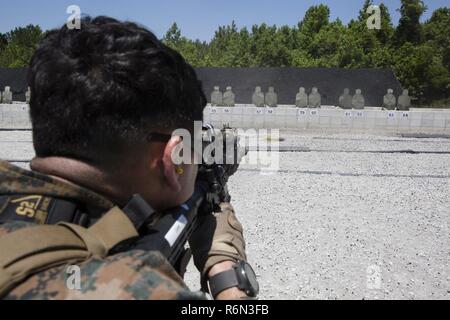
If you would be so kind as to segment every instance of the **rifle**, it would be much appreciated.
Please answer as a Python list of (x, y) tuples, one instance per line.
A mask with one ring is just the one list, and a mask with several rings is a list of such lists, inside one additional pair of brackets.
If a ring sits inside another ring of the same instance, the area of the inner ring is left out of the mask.
[[(220, 204), (224, 202), (230, 202), (231, 198), (228, 191), (227, 184), (228, 180), (238, 169), (240, 160), (247, 154), (248, 149), (239, 146), (239, 137), (234, 129), (225, 126), (218, 135), (223, 139), (223, 163), (212, 163), (203, 158), (203, 163), (200, 165), (193, 195), (186, 203), (159, 216), (154, 224), (150, 223), (145, 226), (144, 235), (138, 239), (132, 248), (148, 251), (158, 251), (162, 253), (182, 277), (192, 256), (190, 249), (186, 245), (192, 234), (201, 223), (204, 217), (218, 209)], [(140, 212), (145, 215), (154, 210), (137, 194), (124, 209), (125, 213), (131, 209), (135, 214)], [(202, 137), (203, 146), (216, 142), (217, 132), (210, 124), (203, 128)], [(227, 144), (233, 143), (233, 155), (227, 154)], [(214, 151), (210, 156), (215, 157)]]

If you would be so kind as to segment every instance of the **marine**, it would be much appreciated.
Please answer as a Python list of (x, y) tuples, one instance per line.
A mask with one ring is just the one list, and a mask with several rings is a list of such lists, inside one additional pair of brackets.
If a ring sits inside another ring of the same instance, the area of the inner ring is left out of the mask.
[[(243, 229), (230, 203), (221, 203), (194, 232), (189, 240), (194, 262), (201, 275), (202, 292), (191, 292), (183, 281), (182, 274), (158, 251), (139, 250), (135, 245), (145, 234), (146, 226), (157, 223), (167, 210), (180, 206), (191, 198), (196, 184), (198, 168), (194, 161), (175, 164), (171, 156), (185, 142), (178, 136), (171, 134), (177, 129), (185, 129), (194, 133), (194, 121), (201, 121), (206, 99), (194, 69), (175, 51), (166, 46), (151, 32), (136, 24), (102, 16), (94, 18), (83, 17), (80, 30), (69, 30), (66, 26), (48, 32), (39, 45), (31, 60), (28, 77), (31, 92), (30, 109), (35, 157), (29, 165), (30, 171), (0, 160), (0, 298), (9, 299), (205, 299), (209, 284), (211, 297), (217, 299), (237, 299), (255, 297), (259, 288), (244, 286), (255, 281), (236, 282), (237, 273), (247, 270), (248, 277), (255, 277), (246, 259)], [(147, 217), (130, 216), (125, 209), (137, 194), (152, 210), (152, 214)], [(68, 285), (73, 267), (80, 271), (79, 287)]]

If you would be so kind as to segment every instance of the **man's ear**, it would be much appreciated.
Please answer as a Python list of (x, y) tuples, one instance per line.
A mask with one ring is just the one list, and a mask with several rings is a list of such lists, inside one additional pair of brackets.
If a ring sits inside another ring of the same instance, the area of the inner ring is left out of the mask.
[(170, 141), (166, 145), (164, 149), (163, 159), (162, 160), (164, 177), (165, 177), (168, 184), (173, 191), (177, 193), (181, 191), (182, 187), (179, 181), (180, 176), (176, 172), (176, 167), (173, 162), (172, 158), (172, 154), (174, 150), (183, 140), (179, 137), (172, 137)]

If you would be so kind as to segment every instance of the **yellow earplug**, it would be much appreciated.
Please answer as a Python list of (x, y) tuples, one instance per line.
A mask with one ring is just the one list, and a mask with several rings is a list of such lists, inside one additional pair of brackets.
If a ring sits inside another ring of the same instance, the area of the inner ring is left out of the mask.
[(176, 170), (176, 174), (181, 175), (185, 174), (184, 173), (184, 169), (181, 167), (177, 167)]

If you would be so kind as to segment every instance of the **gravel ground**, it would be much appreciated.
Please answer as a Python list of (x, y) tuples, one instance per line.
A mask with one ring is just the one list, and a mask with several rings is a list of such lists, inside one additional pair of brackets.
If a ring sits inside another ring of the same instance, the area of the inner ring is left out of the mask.
[[(280, 145), (301, 147), (310, 152), (279, 152), (280, 170), (270, 174), (259, 170), (259, 166), (245, 165), (229, 180), (233, 206), (245, 228), (249, 260), (254, 266), (259, 277), (262, 299), (450, 299), (450, 139), (439, 138), (419, 139), (394, 136), (351, 134), (296, 133), (289, 132), (280, 134), (285, 139)], [(30, 132), (0, 131), (0, 158), (7, 159), (26, 167), (26, 161), (33, 157)], [(185, 280), (192, 289), (199, 289), (198, 276), (191, 263)], [(405, 149), (417, 153), (404, 153)]]
[[(442, 153), (450, 151), (450, 139), (416, 139), (384, 136), (324, 135), (286, 133), (281, 135), (285, 139), (281, 146), (298, 146), (321, 151), (280, 153), (280, 170), (272, 175), (263, 174), (253, 166), (246, 165), (230, 180), (230, 190), (234, 207), (246, 230), (249, 259), (259, 274), (262, 299), (450, 299), (450, 154)], [(198, 278), (192, 266), (186, 280), (193, 288), (198, 288)], [(418, 154), (388, 153), (402, 150), (426, 151)]]

